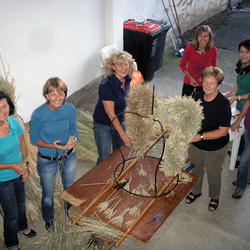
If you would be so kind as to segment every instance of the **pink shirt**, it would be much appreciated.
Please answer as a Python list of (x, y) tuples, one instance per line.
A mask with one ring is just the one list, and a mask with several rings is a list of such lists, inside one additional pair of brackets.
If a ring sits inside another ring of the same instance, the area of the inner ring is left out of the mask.
[[(194, 49), (192, 44), (189, 44), (186, 49), (180, 62), (180, 67), (184, 73), (185, 70), (188, 70), (191, 76), (195, 79), (199, 86), (202, 86), (201, 76), (202, 72), (206, 67), (211, 66), (216, 67), (217, 65), (217, 50), (215, 46), (213, 46), (211, 50), (206, 52), (205, 54), (200, 54)], [(189, 77), (185, 75), (184, 79), (184, 83), (188, 85), (190, 85), (190, 79)]]

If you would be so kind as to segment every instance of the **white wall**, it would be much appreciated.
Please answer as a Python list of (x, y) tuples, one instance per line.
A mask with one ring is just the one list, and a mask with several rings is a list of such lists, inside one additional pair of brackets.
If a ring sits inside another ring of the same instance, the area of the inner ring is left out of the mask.
[[(26, 122), (28, 121), (33, 110), (45, 101), (42, 95), (42, 87), (47, 79), (54, 76), (58, 76), (64, 80), (69, 88), (69, 94), (73, 93), (100, 75), (101, 71), (97, 58), (99, 51), (105, 44), (104, 1), (100, 0), (44, 0), (40, 1), (36, 0), (28, 0), (24, 1), (16, 0), (0, 0), (0, 14), (1, 18), (0, 33), (1, 37), (0, 42), (0, 50), (6, 67), (10, 65), (10, 71), (15, 80), (17, 102), (18, 112)], [(1, 64), (0, 72), (3, 72)]]
[[(46, 80), (51, 77), (57, 76), (66, 82), (69, 88), (69, 95), (86, 85), (101, 75), (101, 68), (98, 62), (98, 53), (105, 45), (116, 44), (119, 49), (123, 49), (123, 22), (130, 18), (134, 18), (138, 15), (144, 14), (149, 18), (157, 20), (168, 20), (160, 0), (24, 0), (0, 0), (0, 15), (1, 19), (0, 32), (0, 52), (3, 58), (6, 69), (10, 66), (10, 71), (15, 80), (18, 114), (23, 118), (25, 122), (29, 121), (33, 110), (45, 101), (42, 95), (42, 88)], [(227, 7), (228, 0), (175, 0), (176, 5), (183, 31), (193, 27), (210, 16), (214, 15)], [(168, 6), (171, 0), (164, 0), (171, 17), (171, 10)], [(3, 68), (0, 64), (0, 72), (3, 73)]]

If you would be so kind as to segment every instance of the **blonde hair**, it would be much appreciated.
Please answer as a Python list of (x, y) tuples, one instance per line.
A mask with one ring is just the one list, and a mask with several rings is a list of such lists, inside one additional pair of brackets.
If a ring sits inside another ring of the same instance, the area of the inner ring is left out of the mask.
[(193, 46), (195, 50), (199, 50), (199, 46), (198, 37), (201, 33), (206, 32), (208, 32), (209, 36), (209, 40), (207, 45), (205, 49), (205, 51), (208, 51), (212, 49), (213, 45), (213, 33), (211, 29), (208, 25), (202, 25), (200, 26), (196, 29), (196, 30), (193, 43)]
[(113, 53), (112, 53), (110, 57), (107, 60), (106, 58), (106, 63), (103, 69), (104, 75), (104, 77), (110, 76), (115, 74), (115, 72), (112, 68), (113, 65), (118, 65), (124, 63), (128, 63), (129, 65), (129, 69), (128, 76), (132, 78), (133, 73), (135, 69), (134, 66), (134, 60), (132, 57), (132, 55), (127, 52), (123, 51), (117, 51)]
[(67, 93), (68, 89), (66, 84), (58, 77), (53, 77), (55, 78), (51, 78), (47, 80), (44, 86), (43, 90), (43, 94), (46, 99), (47, 99), (46, 96), (47, 95), (53, 91), (55, 89), (57, 89), (65, 93), (65, 100), (67, 96)]
[(220, 68), (216, 67), (208, 66), (210, 67), (207, 67), (203, 70), (202, 75), (202, 79), (203, 81), (204, 77), (210, 76), (214, 76), (218, 83), (218, 85), (222, 84), (222, 83), (224, 79), (224, 73)]

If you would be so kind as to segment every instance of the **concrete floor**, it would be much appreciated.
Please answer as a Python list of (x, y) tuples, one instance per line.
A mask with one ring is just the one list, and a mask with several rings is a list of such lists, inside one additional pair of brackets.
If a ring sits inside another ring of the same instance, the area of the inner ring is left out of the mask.
[[(189, 250), (198, 249), (207, 250), (214, 249), (227, 250), (229, 249), (250, 250), (250, 185), (246, 189), (244, 195), (241, 200), (236, 200), (231, 197), (235, 188), (231, 182), (236, 179), (237, 169), (231, 172), (228, 167), (229, 166), (230, 156), (227, 155), (223, 168), (222, 177), (222, 187), (219, 208), (214, 212), (208, 211), (209, 198), (206, 178), (204, 178), (203, 195), (192, 204), (188, 205), (183, 200), (145, 246), (132, 239), (125, 240), (117, 249), (124, 250), (147, 250), (157, 249), (180, 250), (185, 249)], [(215, 45), (218, 49), (218, 67), (222, 68), (225, 73), (225, 79), (220, 92), (228, 92), (236, 83), (235, 65), (238, 59), (238, 43), (244, 38), (250, 38), (250, 24), (249, 20), (250, 12), (250, 6), (246, 5), (244, 9), (231, 12), (223, 12), (204, 22), (212, 27), (215, 35)], [(179, 67), (180, 57), (173, 55), (175, 50), (171, 41), (166, 44), (163, 64), (162, 68), (156, 72), (154, 78), (150, 84), (155, 86), (159, 98), (165, 99), (171, 96), (180, 95), (182, 87), (184, 74)], [(69, 99), (76, 107), (93, 112), (94, 106), (97, 100), (97, 92), (100, 79), (98, 79), (74, 94)], [(85, 173), (91, 168), (83, 160), (78, 160), (77, 179)], [(194, 29), (186, 33), (186, 37), (190, 42), (194, 34)], [(37, 231), (44, 231), (43, 222), (42, 228)]]

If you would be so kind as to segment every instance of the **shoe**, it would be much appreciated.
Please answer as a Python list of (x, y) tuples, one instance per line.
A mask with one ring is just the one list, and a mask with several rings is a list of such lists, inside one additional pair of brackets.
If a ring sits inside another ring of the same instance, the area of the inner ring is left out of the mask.
[(236, 188), (234, 193), (233, 193), (232, 197), (236, 199), (240, 199), (243, 195), (244, 194), (244, 190), (241, 190)]
[(37, 235), (36, 231), (35, 231), (32, 229), (29, 230), (31, 231), (27, 234), (23, 233), (22, 234), (28, 238), (32, 238), (36, 236)]
[(235, 166), (235, 168), (239, 168), (240, 162), (241, 161), (237, 160)]
[(231, 156), (231, 152), (232, 153), (230, 149), (228, 152), (227, 150), (227, 154)]
[[(236, 185), (236, 181), (233, 181), (232, 183), (235, 187)], [(250, 181), (248, 181), (247, 184), (248, 186), (250, 183)]]
[(99, 247), (102, 242), (102, 240), (98, 238), (93, 235), (92, 234), (89, 240), (88, 241), (87, 246), (88, 248), (86, 249), (95, 249), (95, 247)]
[(46, 230), (54, 230), (54, 228), (53, 221), (49, 221), (51, 222), (46, 222), (45, 225)]
[[(186, 197), (185, 201), (188, 205), (189, 204), (193, 203), (196, 199), (202, 195), (201, 193), (197, 195), (194, 195), (191, 191), (187, 197)], [(194, 198), (191, 197), (192, 195), (193, 197)]]
[(219, 199), (211, 199), (208, 207), (209, 211), (215, 212), (214, 211), (218, 208), (219, 203)]

